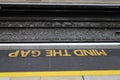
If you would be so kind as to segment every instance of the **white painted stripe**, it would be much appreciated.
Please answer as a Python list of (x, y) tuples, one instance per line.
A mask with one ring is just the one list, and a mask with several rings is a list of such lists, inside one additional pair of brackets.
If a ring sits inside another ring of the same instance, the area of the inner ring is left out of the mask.
[(120, 43), (0, 43), (0, 46), (120, 46)]

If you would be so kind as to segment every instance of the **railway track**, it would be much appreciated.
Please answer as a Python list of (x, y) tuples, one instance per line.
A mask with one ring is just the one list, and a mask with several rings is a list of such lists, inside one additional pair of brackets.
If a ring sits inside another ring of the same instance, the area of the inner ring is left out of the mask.
[(120, 39), (120, 14), (119, 16), (120, 10), (118, 6), (109, 7), (111, 6), (96, 6), (98, 7), (87, 5), (88, 6), (70, 5), (66, 6), (50, 5), (27, 5), (19, 4), (23, 6), (21, 6), (13, 4), (12, 5), (8, 4), (1, 4), (0, 17), (0, 42), (118, 42)]

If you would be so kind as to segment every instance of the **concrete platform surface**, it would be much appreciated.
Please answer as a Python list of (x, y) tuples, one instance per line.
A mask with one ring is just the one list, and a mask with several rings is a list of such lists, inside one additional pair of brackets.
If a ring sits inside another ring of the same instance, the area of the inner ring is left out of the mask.
[(120, 75), (115, 75), (117, 76), (78, 76), (74, 77), (76, 76), (72, 77), (73, 76), (69, 77), (27, 77), (13, 78), (0, 78), (0, 80), (120, 80)]

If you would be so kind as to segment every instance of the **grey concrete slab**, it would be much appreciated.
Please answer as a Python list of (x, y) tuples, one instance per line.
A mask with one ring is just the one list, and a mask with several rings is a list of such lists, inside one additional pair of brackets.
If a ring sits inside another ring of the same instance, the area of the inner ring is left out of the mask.
[(0, 80), (10, 80), (10, 78), (0, 78)]
[(75, 77), (72, 76), (70, 77), (41, 77), (41, 80), (83, 80), (81, 76), (73, 76)]
[(41, 80), (40, 77), (20, 77), (18, 78), (10, 78), (10, 80)]
[(85, 75), (84, 80), (120, 80), (120, 75), (115, 75), (117, 76), (86, 76)]

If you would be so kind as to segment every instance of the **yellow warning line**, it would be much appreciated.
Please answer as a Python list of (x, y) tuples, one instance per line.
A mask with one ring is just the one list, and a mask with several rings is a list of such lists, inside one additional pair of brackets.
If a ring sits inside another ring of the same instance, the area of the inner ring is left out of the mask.
[(81, 76), (82, 75), (87, 76), (91, 76), (95, 75), (93, 76), (102, 75), (100, 76), (105, 75), (120, 75), (120, 70), (97, 70), (95, 71), (63, 71), (49, 72), (45, 71), (47, 72), (2, 72), (0, 73), (0, 77), (24, 77), (37, 76)]

